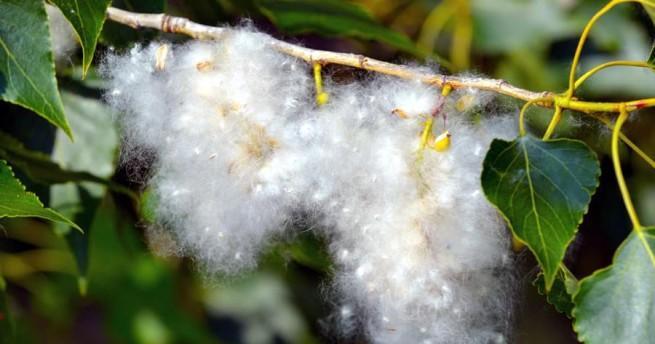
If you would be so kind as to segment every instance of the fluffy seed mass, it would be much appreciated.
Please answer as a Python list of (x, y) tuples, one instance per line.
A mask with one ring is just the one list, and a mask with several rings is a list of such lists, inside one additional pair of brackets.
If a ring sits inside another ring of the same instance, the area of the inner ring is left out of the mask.
[[(489, 97), (471, 90), (458, 90), (443, 98), (436, 88), (418, 82), (381, 77), (351, 82), (326, 81), (325, 90), (331, 97), (324, 106), (316, 106), (310, 65), (269, 48), (271, 37), (246, 29), (234, 29), (218, 42), (194, 42), (172, 48), (165, 44), (135, 47), (128, 54), (106, 56), (103, 70), (111, 85), (106, 100), (123, 114), (120, 119), (125, 138), (124, 151), (127, 160), (138, 162), (145, 152), (156, 157), (149, 183), (157, 196), (159, 225), (172, 229), (181, 254), (192, 255), (206, 271), (230, 275), (256, 266), (257, 258), (270, 242), (292, 230), (298, 216), (311, 223), (312, 230), (327, 239), (335, 265), (334, 287), (337, 307), (333, 316), (344, 335), (364, 335), (376, 343), (476, 343), (505, 342), (511, 306), (511, 261), (507, 233), (501, 219), (484, 198), (479, 181), (482, 162), (490, 141), (496, 137), (509, 138), (515, 130), (514, 121), (488, 106)], [(420, 147), (426, 120), (434, 115), (434, 136), (447, 129), (452, 136), (450, 148), (442, 152)]]

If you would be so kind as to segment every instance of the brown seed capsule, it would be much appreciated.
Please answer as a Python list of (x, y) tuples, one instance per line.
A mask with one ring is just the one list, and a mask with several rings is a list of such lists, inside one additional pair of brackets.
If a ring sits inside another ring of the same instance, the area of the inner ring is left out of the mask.
[(212, 70), (213, 70), (213, 63), (210, 61), (203, 61), (196, 64), (196, 69), (201, 72), (206, 72)]
[(166, 44), (162, 44), (164, 45), (159, 46), (156, 51), (155, 54), (155, 68), (157, 71), (161, 71), (165, 68), (166, 60), (170, 46), (170, 45)]
[(392, 110), (392, 114), (396, 115), (397, 116), (402, 119), (406, 119), (409, 117), (406, 112), (399, 108), (394, 108), (396, 109)]

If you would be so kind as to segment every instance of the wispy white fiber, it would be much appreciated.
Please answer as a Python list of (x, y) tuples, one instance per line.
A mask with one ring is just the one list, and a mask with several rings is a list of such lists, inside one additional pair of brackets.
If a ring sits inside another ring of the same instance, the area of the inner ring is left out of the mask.
[(73, 28), (61, 12), (60, 9), (52, 5), (46, 4), (46, 10), (48, 18), (51, 46), (54, 57), (57, 64), (65, 63), (77, 47), (78, 43)]
[[(493, 137), (511, 137), (516, 125), (511, 119), (490, 109), (487, 96), (460, 89), (446, 99), (439, 97), (439, 90), (417, 82), (382, 77), (346, 84), (326, 80), (330, 100), (324, 106), (316, 107), (309, 65), (268, 48), (269, 36), (246, 29), (237, 29), (217, 43), (193, 42), (167, 51), (158, 44), (134, 48), (129, 54), (107, 56), (103, 71), (112, 86), (106, 98), (120, 113), (128, 160), (149, 151), (157, 157), (150, 183), (159, 200), (157, 212), (161, 225), (172, 229), (178, 245), (210, 272), (233, 274), (256, 266), (257, 257), (273, 240), (283, 237), (297, 215), (302, 213), (318, 233), (328, 239), (336, 270), (334, 281), (335, 323), (345, 335), (364, 335), (376, 343), (505, 343), (511, 306), (511, 262), (505, 225), (482, 195), (479, 179), (483, 157)], [(424, 121), (436, 112), (434, 134), (449, 129), (453, 145), (445, 152), (418, 149)], [(466, 99), (483, 114), (460, 113), (462, 99)]]

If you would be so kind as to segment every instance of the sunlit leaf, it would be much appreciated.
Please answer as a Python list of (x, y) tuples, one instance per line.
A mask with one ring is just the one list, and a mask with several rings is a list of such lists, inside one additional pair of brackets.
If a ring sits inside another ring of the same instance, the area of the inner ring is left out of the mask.
[(12, 170), (4, 160), (0, 160), (0, 218), (7, 217), (36, 217), (46, 219), (51, 221), (64, 223), (73, 227), (81, 231), (79, 226), (57, 212), (49, 208), (45, 208), (35, 194), (26, 191), (24, 187), (14, 175)]
[(97, 42), (106, 17), (105, 13), (111, 1), (112, 0), (50, 0), (60, 9), (62, 13), (72, 25), (80, 40), (83, 52), (83, 74), (85, 74), (91, 64), (96, 47)]
[(599, 270), (581, 281), (579, 291), (574, 297), (575, 307), (572, 312), (575, 318), (574, 328), (578, 334), (578, 340), (588, 343), (623, 343), (628, 344), (651, 343), (655, 337), (655, 293), (653, 287), (655, 283), (655, 227), (644, 228), (640, 231), (633, 231), (628, 238), (624, 241), (615, 254), (612, 265), (604, 269)]
[(53, 124), (61, 128), (68, 136), (72, 137), (72, 133), (64, 114), (64, 110), (55, 79), (55, 71), (48, 28), (46, 11), (42, 0), (1, 0), (0, 5), (0, 96), (3, 100), (23, 106), (35, 112)]
[(515, 236), (525, 243), (535, 255), (544, 273), (546, 285), (546, 290), (550, 290), (569, 243), (572, 241), (598, 183), (600, 172), (599, 164), (595, 154), (587, 145), (580, 141), (565, 139), (542, 141), (528, 135), (511, 141), (494, 140), (485, 158), (481, 180), (483, 189), (489, 201), (497, 207), (506, 219)]

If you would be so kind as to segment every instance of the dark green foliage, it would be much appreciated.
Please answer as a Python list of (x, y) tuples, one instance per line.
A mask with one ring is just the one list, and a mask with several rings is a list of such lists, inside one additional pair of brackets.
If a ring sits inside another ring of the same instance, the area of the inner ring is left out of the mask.
[(57, 6), (72, 25), (80, 40), (83, 52), (83, 61), (82, 66), (83, 70), (83, 74), (86, 74), (92, 62), (97, 42), (105, 20), (105, 12), (112, 0), (50, 0)]
[(63, 130), (72, 138), (72, 133), (65, 116), (61, 99), (58, 92), (53, 59), (44, 2), (40, 0), (1, 0), (0, 5), (0, 96), (3, 100), (20, 105), (32, 110)]
[(81, 231), (82, 229), (74, 223), (57, 212), (51, 209), (44, 207), (35, 194), (26, 191), (24, 187), (14, 175), (12, 170), (4, 160), (0, 160), (0, 218), (7, 217), (38, 217), (52, 221), (64, 223), (73, 227)]
[(487, 197), (501, 212), (506, 219), (515, 236), (524, 242), (536, 256), (544, 273), (546, 290), (550, 290), (567, 248), (573, 239), (598, 183), (600, 172), (599, 164), (595, 154), (587, 145), (580, 141), (565, 139), (543, 141), (527, 135), (511, 141), (494, 140), (484, 160), (484, 167), (481, 178), (483, 189)]

